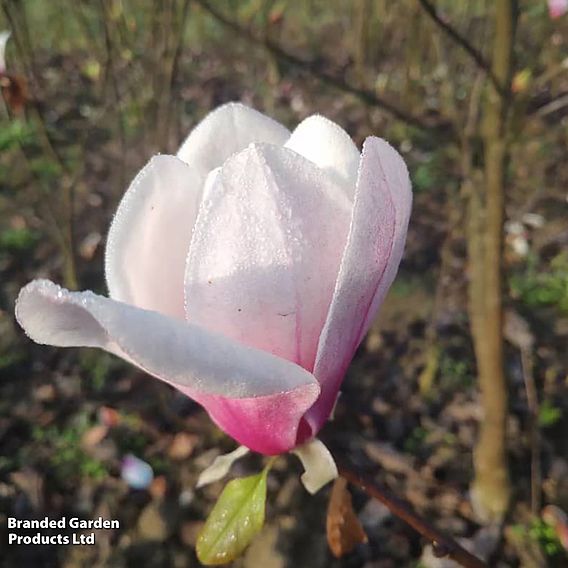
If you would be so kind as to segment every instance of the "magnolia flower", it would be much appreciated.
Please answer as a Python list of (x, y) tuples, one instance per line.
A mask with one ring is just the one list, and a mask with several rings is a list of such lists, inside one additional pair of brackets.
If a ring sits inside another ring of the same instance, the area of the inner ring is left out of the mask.
[(550, 17), (554, 19), (561, 17), (568, 11), (568, 0), (548, 0), (548, 8)]
[(365, 335), (396, 274), (404, 246), (411, 203), (410, 183), (404, 161), (390, 145), (375, 136), (366, 140), (361, 154), (342, 128), (318, 115), (305, 119), (292, 133), (270, 118), (240, 104), (226, 104), (208, 115), (190, 134), (176, 156), (156, 155), (139, 173), (124, 196), (113, 219), (107, 242), (105, 267), (110, 299), (88, 292), (70, 292), (47, 280), (35, 280), (21, 290), (16, 307), (17, 320), (32, 340), (46, 345), (98, 347), (113, 353), (171, 385), (203, 406), (219, 427), (249, 449), (268, 455), (283, 453), (314, 438), (329, 416), (345, 373), (356, 350)]

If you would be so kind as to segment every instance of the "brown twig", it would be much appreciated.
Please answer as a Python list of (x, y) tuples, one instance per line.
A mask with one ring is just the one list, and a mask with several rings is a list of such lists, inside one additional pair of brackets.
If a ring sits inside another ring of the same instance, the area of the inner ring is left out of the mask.
[(433, 123), (424, 118), (415, 115), (405, 110), (377, 95), (373, 91), (357, 87), (341, 77), (319, 68), (317, 62), (303, 59), (287, 51), (269, 38), (260, 36), (256, 33), (227, 17), (214, 7), (206, 0), (194, 0), (198, 5), (223, 25), (253, 44), (264, 47), (282, 61), (308, 72), (321, 81), (331, 86), (355, 96), (367, 104), (381, 108), (408, 125), (424, 130), (442, 130), (443, 126), (437, 121)]
[(190, 0), (183, 0), (180, 4), (181, 8), (177, 10), (177, 4), (173, 2), (170, 8), (171, 12), (168, 21), (168, 25), (164, 27), (166, 32), (164, 53), (158, 65), (161, 69), (161, 76), (156, 75), (160, 83), (160, 87), (157, 91), (157, 115), (156, 123), (158, 130), (158, 141), (161, 147), (168, 148), (169, 138), (174, 107), (174, 101), (172, 97), (179, 69), (179, 62), (183, 49), (183, 43), (190, 4)]
[(497, 78), (490, 65), (480, 51), (476, 48), (462, 35), (438, 14), (436, 7), (428, 0), (418, 0), (421, 6), (434, 23), (449, 37), (456, 43), (466, 51), (476, 64), (490, 79), (498, 93), (502, 96), (507, 95), (506, 90)]
[[(75, 257), (74, 229), (73, 225), (74, 215), (73, 209), (74, 193), (74, 183), (71, 175), (49, 132), (48, 123), (40, 102), (38, 73), (33, 52), (26, 16), (25, 6), (3, 0), (2, 9), (10, 25), (15, 45), (24, 70), (26, 82), (31, 88), (31, 96), (27, 101), (27, 108), (32, 116), (40, 144), (47, 157), (57, 166), (62, 179), (61, 188), (61, 200), (62, 204), (61, 217), (64, 227), (60, 228), (57, 223), (56, 232), (57, 240), (62, 252), (64, 268), (64, 279), (66, 287), (77, 290), (78, 286)], [(48, 209), (50, 215), (54, 214), (51, 205)], [(55, 216), (52, 221), (57, 222)], [(17, 14), (19, 21), (15, 20)]]
[(346, 479), (352, 484), (358, 487), (371, 497), (379, 501), (388, 508), (390, 512), (406, 523), (432, 543), (434, 554), (438, 557), (448, 557), (466, 568), (487, 568), (486, 564), (468, 551), (452, 538), (444, 534), (415, 512), (409, 504), (391, 493), (369, 477), (355, 472), (344, 466), (339, 466), (340, 475)]
[[(117, 117), (116, 125), (117, 124), (121, 150), (121, 154), (124, 158), (127, 153), (127, 143), (123, 112), (123, 107), (118, 78), (118, 74), (114, 59), (116, 52), (111, 33), (109, 9), (106, 4), (105, 0), (99, 0), (100, 15), (104, 34), (104, 41), (106, 53), (105, 70), (105, 84), (110, 80), (111, 87), (116, 106), (115, 110)], [(125, 161), (123, 158), (120, 162), (119, 182), (121, 187), (124, 187), (126, 178), (125, 165)]]

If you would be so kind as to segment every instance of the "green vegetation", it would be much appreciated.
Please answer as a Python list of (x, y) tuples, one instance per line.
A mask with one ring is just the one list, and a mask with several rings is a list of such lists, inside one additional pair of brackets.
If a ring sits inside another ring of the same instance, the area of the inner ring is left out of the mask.
[(28, 253), (35, 247), (40, 239), (40, 234), (27, 228), (7, 228), (0, 232), (0, 251), (5, 251), (14, 254)]
[(81, 370), (85, 373), (85, 377), (96, 392), (100, 392), (104, 390), (108, 383), (109, 378), (120, 369), (124, 368), (123, 362), (108, 353), (102, 352), (98, 350), (90, 349), (88, 350), (83, 350), (80, 355), (80, 362)]
[(549, 560), (554, 561), (566, 558), (566, 551), (562, 545), (554, 528), (541, 519), (535, 519), (529, 526), (523, 525), (515, 525), (510, 528), (519, 536), (525, 538), (529, 538), (538, 544), (543, 553)]
[(2, 125), (0, 129), (0, 152), (4, 152), (16, 148), (20, 145), (26, 144), (32, 141), (34, 137), (34, 130), (31, 124), (20, 119), (16, 119), (14, 120)]
[(549, 427), (553, 426), (559, 422), (563, 418), (563, 413), (562, 409), (556, 406), (552, 405), (550, 401), (546, 400), (540, 405), (539, 411), (538, 422), (541, 427)]
[(81, 415), (75, 423), (67, 427), (52, 426), (47, 428), (37, 427), (33, 428), (32, 437), (33, 441), (42, 445), (42, 451), (48, 451), (50, 468), (57, 479), (62, 483), (67, 484), (84, 476), (96, 480), (103, 479), (109, 474), (104, 463), (88, 454), (82, 447), (82, 438), (93, 423), (86, 419), (86, 415)]
[(509, 281), (512, 296), (519, 299), (529, 307), (553, 306), (563, 313), (568, 314), (568, 253), (564, 252), (553, 258), (546, 269), (540, 268), (539, 260), (533, 255), (529, 257), (524, 271), (519, 274), (513, 274)]
[(474, 382), (474, 374), (472, 368), (471, 361), (464, 358), (456, 358), (445, 351), (440, 357), (439, 372), (440, 376), (439, 387), (443, 390), (454, 391), (471, 387)]

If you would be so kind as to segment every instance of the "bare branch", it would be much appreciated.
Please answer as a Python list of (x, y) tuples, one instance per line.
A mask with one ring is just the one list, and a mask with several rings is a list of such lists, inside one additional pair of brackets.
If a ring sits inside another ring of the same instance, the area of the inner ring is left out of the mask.
[(253, 44), (264, 47), (282, 61), (308, 72), (323, 82), (338, 89), (356, 96), (367, 104), (383, 109), (396, 118), (407, 124), (423, 130), (441, 129), (445, 126), (438, 121), (434, 122), (422, 117), (418, 117), (377, 95), (373, 91), (357, 87), (349, 83), (343, 78), (319, 68), (316, 62), (303, 59), (289, 52), (268, 38), (260, 36), (251, 30), (228, 18), (214, 7), (206, 0), (194, 0), (197, 4), (217, 20), (231, 30)]
[(448, 557), (466, 568), (487, 568), (486, 564), (468, 551), (452, 538), (444, 534), (415, 512), (408, 503), (397, 497), (371, 479), (344, 466), (339, 466), (340, 475), (356, 486), (363, 490), (366, 494), (382, 503), (396, 516), (412, 527), (432, 544), (436, 557)]
[(466, 51), (476, 64), (490, 79), (498, 93), (502, 96), (506, 95), (507, 91), (497, 78), (491, 67), (479, 50), (472, 45), (468, 40), (438, 14), (436, 7), (428, 0), (418, 0), (424, 10), (432, 20), (445, 34)]

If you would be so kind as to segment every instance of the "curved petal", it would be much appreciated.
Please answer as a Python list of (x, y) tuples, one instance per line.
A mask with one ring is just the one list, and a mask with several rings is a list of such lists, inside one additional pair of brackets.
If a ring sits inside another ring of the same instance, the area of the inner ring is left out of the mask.
[(314, 439), (302, 445), (295, 448), (292, 452), (300, 459), (305, 471), (301, 477), (301, 481), (308, 492), (313, 495), (319, 491), (325, 485), (338, 477), (338, 470), (334, 458), (326, 446), (319, 439)]
[(204, 178), (193, 169), (174, 156), (161, 155), (153, 158), (139, 173), (124, 196), (115, 215), (108, 235), (105, 259), (105, 271), (110, 296), (114, 299), (181, 319), (184, 319), (183, 292), (183, 278), (186, 258), (192, 231), (201, 199)]
[(220, 396), (200, 395), (199, 398), (192, 397), (205, 407), (212, 420), (223, 430), (231, 435), (234, 439), (254, 451), (268, 455), (277, 455), (288, 451), (295, 447), (301, 438), (299, 430), (303, 426), (300, 422), (305, 412), (317, 398), (320, 392), (317, 382), (282, 393), (258, 397), (233, 399)]
[(196, 223), (188, 257), (186, 273), (186, 305), (188, 321), (207, 327), (240, 342), (295, 362), (307, 369), (313, 368), (318, 340), (330, 304), (349, 225), (351, 207), (340, 188), (327, 177), (323, 171), (291, 150), (276, 146), (255, 144), (227, 160), (206, 195)]
[(285, 146), (297, 152), (323, 169), (334, 179), (348, 190), (348, 196), (352, 201), (355, 188), (360, 157), (360, 153), (350, 137), (339, 125), (320, 115), (314, 115), (307, 118), (298, 125), (287, 142)]
[(234, 450), (225, 454), (217, 456), (210, 465), (201, 472), (196, 484), (196, 488), (200, 488), (206, 485), (213, 483), (222, 479), (228, 474), (234, 462), (240, 459), (249, 453), (249, 449), (244, 446), (239, 446)]
[(141, 309), (87, 292), (70, 292), (46, 280), (35, 280), (22, 289), (16, 304), (16, 317), (30, 338), (39, 343), (57, 346), (78, 346), (99, 347), (124, 358), (149, 373), (172, 385), (204, 406), (221, 428), (240, 442), (254, 450), (264, 453), (285, 451), (295, 445), (297, 428), (302, 415), (318, 396), (319, 386), (312, 375), (297, 365), (258, 350), (245, 346), (195, 325), (182, 322), (155, 312)]
[[(378, 138), (369, 138), (369, 144), (373, 144), (375, 156), (380, 158), (386, 183), (391, 189), (391, 196), (395, 210), (395, 225), (391, 255), (382, 277), (378, 285), (358, 340), (357, 345), (363, 340), (368, 331), (396, 276), (403, 254), (406, 241), (408, 227), (412, 206), (412, 194), (411, 183), (407, 168), (401, 156), (386, 142)], [(377, 175), (372, 171), (367, 171), (368, 180), (362, 183), (371, 184), (370, 176)], [(369, 156), (370, 161), (375, 159)]]
[(354, 353), (395, 277), (403, 252), (412, 200), (411, 187), (406, 166), (399, 154), (385, 141), (371, 136), (364, 143), (355, 197), (353, 216), (347, 244), (344, 252), (331, 306), (319, 343), (314, 374), (322, 386), (322, 394), (314, 406), (308, 412), (306, 418), (312, 429), (312, 433), (317, 432), (331, 411), (343, 377)]
[(207, 115), (191, 132), (178, 151), (178, 157), (193, 167), (203, 175), (220, 166), (233, 154), (246, 148), (252, 142), (264, 142), (282, 146), (290, 136), (290, 132), (281, 124), (257, 111), (240, 103), (232, 102), (219, 107)]

